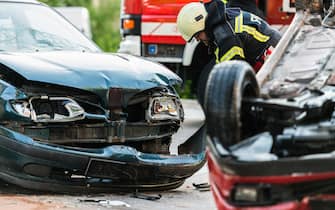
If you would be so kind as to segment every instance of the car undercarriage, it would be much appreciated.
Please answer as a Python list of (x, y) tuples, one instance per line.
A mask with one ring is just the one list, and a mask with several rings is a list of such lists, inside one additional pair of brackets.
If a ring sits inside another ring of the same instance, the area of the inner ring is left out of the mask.
[(264, 209), (318, 209), (313, 205), (318, 202), (323, 208), (334, 204), (333, 199), (324, 197), (335, 193), (335, 173), (333, 168), (335, 145), (335, 85), (334, 80), (335, 61), (334, 1), (302, 0), (296, 2), (296, 15), (274, 51), (258, 73), (254, 75), (252, 68), (246, 63), (241, 61), (231, 61), (217, 64), (212, 71), (207, 84), (205, 103), (209, 141), (209, 166), (215, 199), (219, 209), (238, 209), (242, 207), (257, 207)]

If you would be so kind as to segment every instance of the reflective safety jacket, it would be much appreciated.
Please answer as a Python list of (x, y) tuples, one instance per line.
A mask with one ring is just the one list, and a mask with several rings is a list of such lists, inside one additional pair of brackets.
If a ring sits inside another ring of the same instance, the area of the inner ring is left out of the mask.
[(213, 43), (213, 47), (217, 58), (217, 63), (234, 59), (240, 59), (245, 60), (252, 66), (263, 60), (266, 50), (271, 46), (275, 47), (281, 37), (280, 33), (276, 30), (270, 27), (264, 20), (253, 14), (243, 11), (238, 8), (225, 8), (224, 3), (220, 0), (213, 0), (204, 4), (208, 14), (205, 23), (205, 31), (210, 40), (210, 43)]

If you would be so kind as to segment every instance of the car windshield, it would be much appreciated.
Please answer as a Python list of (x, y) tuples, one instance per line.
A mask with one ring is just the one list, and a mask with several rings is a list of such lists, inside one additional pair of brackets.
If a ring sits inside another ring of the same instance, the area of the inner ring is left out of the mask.
[(73, 51), (88, 51), (95, 52), (100, 50), (94, 43), (87, 38), (78, 30), (61, 16), (50, 8), (46, 6), (38, 4), (18, 3), (0, 2), (0, 51), (13, 51), (17, 52), (42, 51), (52, 51), (56, 50)]

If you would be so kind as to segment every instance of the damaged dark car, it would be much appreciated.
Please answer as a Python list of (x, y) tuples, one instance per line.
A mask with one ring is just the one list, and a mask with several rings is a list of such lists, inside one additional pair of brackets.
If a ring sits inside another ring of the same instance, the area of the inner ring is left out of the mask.
[(216, 65), (210, 75), (206, 90), (205, 109), (209, 137), (208, 144), (208, 162), (210, 173), (211, 186), (218, 209), (265, 209), (269, 210), (334, 209), (335, 203), (335, 70), (335, 2), (324, 0), (297, 0), (292, 2), (296, 8), (295, 16), (273, 53), (265, 63), (259, 72), (255, 75), (250, 65), (241, 61), (234, 61), (226, 62)]
[(201, 126), (179, 144), (175, 152), (171, 152), (172, 137), (182, 125), (184, 118), (184, 110), (180, 99), (174, 87), (182, 82), (178, 76), (163, 66), (134, 56), (122, 54), (103, 53), (99, 48), (59, 14), (48, 6), (33, 0), (20, 0), (10, 1), (0, 0), (0, 166), (0, 179), (25, 188), (59, 192), (94, 191), (171, 189), (180, 186), (184, 180), (201, 168), (205, 161), (204, 130)]

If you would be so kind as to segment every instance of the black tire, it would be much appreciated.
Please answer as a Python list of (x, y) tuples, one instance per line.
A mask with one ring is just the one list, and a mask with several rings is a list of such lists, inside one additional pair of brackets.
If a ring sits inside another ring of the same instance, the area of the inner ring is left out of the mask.
[(199, 103), (203, 108), (204, 102), (204, 98), (206, 87), (207, 82), (209, 75), (215, 64), (215, 59), (212, 59), (204, 66), (199, 76), (197, 83), (197, 89), (196, 94), (197, 92), (197, 98)]
[[(206, 116), (207, 127), (207, 131), (210, 137), (214, 138), (215, 137), (219, 139), (223, 146), (227, 148), (232, 145), (237, 143), (241, 140), (243, 127), (242, 119), (245, 119), (246, 117), (243, 118), (242, 107), (242, 99), (245, 97), (259, 97), (259, 88), (252, 67), (244, 61), (228, 61), (216, 65), (211, 72), (208, 79), (205, 95), (204, 104)], [(243, 126), (247, 126), (246, 122)]]

